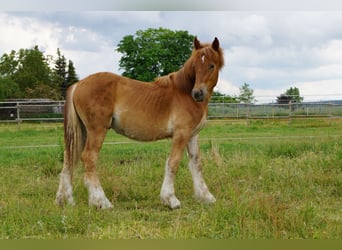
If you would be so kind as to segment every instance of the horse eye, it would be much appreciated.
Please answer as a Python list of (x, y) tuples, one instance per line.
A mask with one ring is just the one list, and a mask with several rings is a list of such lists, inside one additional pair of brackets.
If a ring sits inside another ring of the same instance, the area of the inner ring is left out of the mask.
[(210, 64), (209, 67), (209, 69), (212, 69), (216, 66), (214, 64)]

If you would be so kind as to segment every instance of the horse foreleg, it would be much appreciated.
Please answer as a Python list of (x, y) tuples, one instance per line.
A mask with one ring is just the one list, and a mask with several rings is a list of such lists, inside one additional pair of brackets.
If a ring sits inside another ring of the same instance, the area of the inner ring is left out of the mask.
[(173, 140), (171, 152), (170, 157), (167, 159), (165, 167), (165, 174), (160, 194), (161, 200), (164, 204), (169, 206), (171, 209), (175, 209), (180, 207), (181, 203), (180, 202), (175, 195), (174, 184), (174, 179), (177, 172), (180, 161), (182, 158), (184, 150), (186, 143), (184, 139), (180, 138), (174, 138)]
[(58, 189), (56, 196), (56, 201), (55, 199), (56, 204), (63, 206), (65, 202), (70, 205), (75, 205), (72, 192), (72, 187), (73, 167), (74, 167), (70, 161), (66, 151), (64, 153), (64, 162), (62, 171), (60, 175), (60, 181)]
[(89, 205), (94, 206), (99, 209), (103, 209), (112, 208), (113, 206), (106, 196), (104, 192), (97, 174), (96, 169), (96, 164), (98, 157), (99, 152), (101, 148), (104, 138), (106, 134), (106, 129), (99, 129), (95, 131), (88, 131), (87, 138), (84, 151), (83, 149), (81, 158), (83, 162), (85, 167), (85, 171), (84, 182), (88, 190), (89, 196)]
[(214, 196), (210, 193), (202, 174), (202, 169), (200, 161), (200, 156), (198, 142), (198, 135), (194, 135), (190, 140), (187, 145), (187, 149), (189, 158), (189, 169), (191, 173), (193, 181), (195, 198), (200, 201), (206, 203), (214, 203), (216, 200)]

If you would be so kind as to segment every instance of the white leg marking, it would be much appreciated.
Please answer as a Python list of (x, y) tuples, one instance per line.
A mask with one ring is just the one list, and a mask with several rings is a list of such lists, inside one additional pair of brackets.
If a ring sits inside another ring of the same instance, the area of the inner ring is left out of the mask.
[(64, 168), (60, 176), (60, 181), (58, 190), (56, 195), (56, 199), (55, 201), (57, 205), (64, 205), (65, 202), (70, 205), (75, 205), (75, 203), (73, 197), (72, 187), (71, 180), (71, 175), (70, 171), (66, 168)]
[(86, 188), (87, 187), (89, 195), (89, 206), (94, 206), (98, 209), (106, 209), (113, 208), (113, 206), (109, 200), (107, 198), (100, 184), (96, 182), (92, 181), (85, 177), (84, 181), (85, 183)]
[(168, 164), (169, 160), (167, 158), (165, 169), (165, 173), (164, 180), (162, 186), (160, 195), (161, 199), (161, 200), (164, 204), (169, 206), (172, 209), (180, 208), (180, 201), (176, 198), (174, 188), (174, 175), (171, 171)]
[(200, 201), (206, 203), (212, 203), (216, 202), (216, 200), (214, 196), (210, 193), (208, 188), (204, 180), (202, 173), (200, 164), (200, 160), (198, 144), (198, 135), (196, 135), (189, 141), (187, 149), (188, 149), (189, 159), (189, 169), (191, 173), (193, 179), (194, 187), (195, 198)]
[(201, 171), (198, 170), (197, 166), (196, 166), (191, 163), (189, 165), (190, 171), (192, 175), (194, 186), (194, 188), (195, 198), (200, 201), (206, 203), (212, 203), (216, 202), (216, 200), (214, 196), (210, 193), (208, 188), (206, 184), (202, 175)]

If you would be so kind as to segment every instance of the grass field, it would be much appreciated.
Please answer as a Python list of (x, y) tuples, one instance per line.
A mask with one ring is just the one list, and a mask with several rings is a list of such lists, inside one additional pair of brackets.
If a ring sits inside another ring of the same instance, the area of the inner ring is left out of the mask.
[(210, 121), (200, 136), (204, 175), (211, 192), (216, 196), (217, 202), (213, 205), (203, 205), (195, 202), (192, 196), (192, 180), (188, 170), (186, 156), (181, 164), (176, 180), (176, 194), (183, 204), (181, 209), (173, 211), (162, 205), (159, 199), (159, 194), (164, 172), (164, 166), (170, 146), (168, 140), (151, 143), (136, 143), (109, 131), (100, 155), (98, 170), (106, 194), (114, 204), (114, 210), (98, 211), (87, 206), (87, 193), (83, 183), (83, 170), (80, 166), (76, 172), (74, 182), (74, 193), (77, 206), (60, 208), (54, 205), (55, 192), (58, 186), (58, 176), (62, 166), (63, 137), (61, 124), (22, 124), (19, 129), (16, 125), (0, 125), (0, 187), (0, 238), (32, 238), (45, 239), (78, 238), (86, 239), (153, 238), (190, 239), (196, 238), (235, 239), (275, 238), (280, 239), (342, 239), (342, 121), (338, 119), (307, 120), (277, 121), (273, 120), (259, 121), (250, 121), (247, 127), (246, 121)]

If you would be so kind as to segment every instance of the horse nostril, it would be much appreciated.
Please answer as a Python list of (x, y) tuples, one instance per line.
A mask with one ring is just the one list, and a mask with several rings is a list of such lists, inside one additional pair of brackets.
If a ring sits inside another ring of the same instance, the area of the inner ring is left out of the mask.
[(196, 98), (199, 99), (203, 97), (203, 92), (204, 91), (200, 90), (196, 92), (195, 95)]
[(198, 90), (193, 92), (193, 97), (195, 100), (199, 102), (203, 101), (204, 97), (204, 93), (203, 90)]

